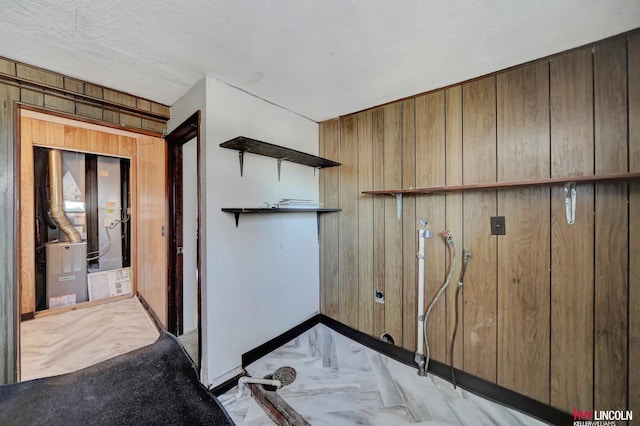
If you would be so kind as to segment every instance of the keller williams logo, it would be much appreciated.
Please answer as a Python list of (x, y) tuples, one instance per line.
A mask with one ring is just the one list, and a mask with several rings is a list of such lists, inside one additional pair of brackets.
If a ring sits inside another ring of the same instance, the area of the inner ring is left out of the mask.
[(616, 421), (629, 421), (633, 419), (633, 412), (630, 410), (625, 411), (621, 410), (580, 410), (574, 405), (574, 426), (601, 426), (609, 424), (614, 425)]

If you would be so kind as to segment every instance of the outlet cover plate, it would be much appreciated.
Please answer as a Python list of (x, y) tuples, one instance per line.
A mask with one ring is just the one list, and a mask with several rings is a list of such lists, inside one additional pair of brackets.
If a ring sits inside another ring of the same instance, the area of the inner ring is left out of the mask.
[(491, 217), (491, 234), (494, 235), (506, 235), (505, 218), (504, 216), (493, 216), (495, 217)]

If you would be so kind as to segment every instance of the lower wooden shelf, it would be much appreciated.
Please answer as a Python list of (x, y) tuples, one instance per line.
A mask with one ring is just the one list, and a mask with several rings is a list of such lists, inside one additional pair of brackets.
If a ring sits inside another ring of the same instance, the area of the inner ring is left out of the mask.
[(319, 226), (319, 218), (320, 214), (325, 213), (340, 212), (342, 209), (332, 208), (222, 208), (221, 211), (229, 213), (233, 213), (235, 217), (236, 227), (238, 227), (240, 214), (264, 214), (287, 213), (298, 213), (313, 212), (317, 214), (318, 222), (318, 228)]

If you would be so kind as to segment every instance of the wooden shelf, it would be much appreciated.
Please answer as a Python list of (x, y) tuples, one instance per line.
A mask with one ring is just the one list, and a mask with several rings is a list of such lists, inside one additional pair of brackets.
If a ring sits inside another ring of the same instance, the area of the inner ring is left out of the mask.
[(428, 194), (448, 193), (466, 191), (475, 191), (505, 189), (514, 189), (523, 187), (544, 186), (572, 183), (578, 184), (583, 183), (603, 183), (640, 180), (640, 173), (630, 173), (606, 174), (599, 175), (563, 177), (521, 181), (515, 181), (484, 183), (460, 185), (443, 186), (420, 188), (379, 190), (371, 191), (363, 191), (362, 194), (379, 195)]
[(263, 214), (286, 213), (298, 213), (313, 212), (317, 214), (319, 224), (319, 216), (323, 213), (340, 212), (342, 209), (330, 208), (222, 208), (221, 211), (229, 213), (233, 213), (235, 217), (236, 227), (238, 227), (239, 219), (240, 214)]
[(312, 167), (316, 169), (329, 167), (340, 166), (341, 164), (337, 162), (288, 148), (241, 136), (235, 138), (220, 144), (220, 147), (231, 149), (239, 151), (240, 169), (241, 177), (243, 174), (243, 165), (244, 153), (248, 152), (254, 154), (275, 158), (278, 160), (278, 180), (280, 179), (281, 161), (287, 161)]

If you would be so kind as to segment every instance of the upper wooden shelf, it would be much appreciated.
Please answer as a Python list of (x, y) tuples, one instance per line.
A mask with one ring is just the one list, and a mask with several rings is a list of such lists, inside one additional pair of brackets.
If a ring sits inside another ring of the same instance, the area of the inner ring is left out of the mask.
[(485, 183), (418, 188), (402, 189), (392, 189), (368, 191), (363, 191), (362, 194), (383, 195), (424, 194), (450, 193), (452, 192), (488, 190), (538, 186), (544, 186), (571, 183), (578, 183), (614, 182), (640, 180), (640, 171), (633, 173), (604, 174), (600, 175), (564, 177), (532, 180), (514, 181)]
[(288, 148), (245, 137), (240, 136), (220, 144), (220, 147), (231, 149), (238, 150), (240, 155), (240, 171), (242, 177), (243, 171), (243, 159), (244, 153), (248, 152), (254, 154), (275, 158), (278, 160), (278, 178), (280, 178), (280, 165), (282, 161), (287, 161), (313, 167), (313, 169), (340, 166), (341, 164), (337, 162)]

